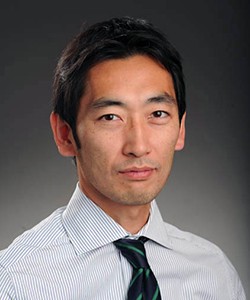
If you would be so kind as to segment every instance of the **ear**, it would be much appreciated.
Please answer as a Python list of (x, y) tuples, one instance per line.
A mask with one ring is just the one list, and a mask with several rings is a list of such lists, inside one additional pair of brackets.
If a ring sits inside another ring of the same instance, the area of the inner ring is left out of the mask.
[(50, 116), (50, 122), (55, 142), (58, 148), (59, 153), (63, 156), (70, 157), (72, 157), (76, 156), (76, 148), (71, 128), (65, 121), (61, 119), (59, 115), (53, 112), (52, 112)]
[(186, 111), (182, 117), (181, 123), (180, 125), (179, 134), (176, 145), (175, 144), (175, 149), (176, 151), (181, 150), (184, 148), (185, 140), (185, 125), (186, 115)]

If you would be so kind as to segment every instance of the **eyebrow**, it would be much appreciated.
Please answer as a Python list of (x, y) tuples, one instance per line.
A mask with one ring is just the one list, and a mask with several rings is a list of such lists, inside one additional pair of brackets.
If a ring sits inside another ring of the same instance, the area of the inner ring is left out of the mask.
[(95, 101), (91, 104), (91, 108), (95, 109), (107, 107), (112, 106), (125, 106), (125, 103), (122, 102), (117, 100), (111, 100), (103, 98), (101, 98)]
[[(96, 109), (103, 108), (111, 106), (116, 106), (125, 107), (126, 105), (127, 104), (123, 102), (118, 100), (112, 99), (107, 99), (103, 97), (101, 98), (96, 100), (90, 105), (91, 109)], [(150, 104), (151, 103), (159, 103), (176, 104), (176, 99), (168, 93), (167, 92), (163, 92), (165, 93), (155, 96), (151, 97), (146, 100), (146, 103)]]
[(163, 103), (172, 104), (176, 104), (176, 99), (168, 93), (166, 91), (165, 93), (157, 96), (152, 97), (148, 99), (147, 98), (147, 103)]

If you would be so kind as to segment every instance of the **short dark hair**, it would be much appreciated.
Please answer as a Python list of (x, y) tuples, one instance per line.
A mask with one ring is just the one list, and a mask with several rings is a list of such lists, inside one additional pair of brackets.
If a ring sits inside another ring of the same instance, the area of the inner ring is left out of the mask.
[(70, 42), (63, 52), (56, 69), (53, 90), (53, 109), (62, 119), (68, 123), (72, 130), (73, 135), (77, 145), (80, 149), (80, 144), (76, 130), (76, 121), (81, 97), (84, 93), (88, 71), (97, 64), (106, 60), (126, 58), (137, 54), (151, 57), (164, 67), (171, 75), (173, 80), (178, 108), (179, 116), (180, 121), (186, 109), (185, 98), (185, 86), (180, 54), (177, 51), (170, 43), (164, 34), (147, 21), (142, 19), (134, 19), (130, 17), (123, 17), (121, 18), (113, 18), (107, 21), (97, 23), (85, 29)]

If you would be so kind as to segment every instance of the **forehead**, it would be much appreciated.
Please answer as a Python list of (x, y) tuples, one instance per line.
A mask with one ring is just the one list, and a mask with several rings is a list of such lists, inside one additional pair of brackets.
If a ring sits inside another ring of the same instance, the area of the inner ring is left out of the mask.
[(87, 79), (85, 92), (83, 96), (85, 104), (95, 101), (98, 99), (103, 98), (119, 99), (123, 101), (128, 101), (130, 100), (136, 103), (160, 94), (169, 94), (174, 100), (176, 97), (172, 77), (168, 71), (157, 62), (148, 56), (140, 55), (135, 55), (127, 58), (106, 60), (96, 65), (90, 69)]

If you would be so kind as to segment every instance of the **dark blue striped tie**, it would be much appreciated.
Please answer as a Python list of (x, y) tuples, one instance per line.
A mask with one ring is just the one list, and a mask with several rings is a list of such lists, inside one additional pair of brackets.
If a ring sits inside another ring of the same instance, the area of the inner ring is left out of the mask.
[(133, 272), (131, 281), (129, 286), (127, 300), (160, 300), (161, 298), (159, 287), (156, 279), (148, 263), (145, 251), (144, 243), (148, 240), (146, 237), (141, 237), (137, 240), (127, 239), (121, 239), (114, 242), (115, 246), (120, 250), (122, 254), (129, 262), (133, 268)]

